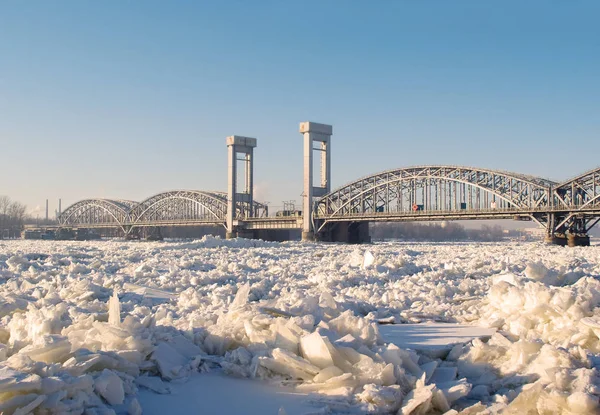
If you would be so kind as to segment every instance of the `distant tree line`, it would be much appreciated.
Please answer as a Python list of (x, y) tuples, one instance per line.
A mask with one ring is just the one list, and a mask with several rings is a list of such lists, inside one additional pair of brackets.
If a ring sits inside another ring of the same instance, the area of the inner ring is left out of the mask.
[(56, 220), (45, 220), (45, 218), (34, 217), (26, 212), (27, 206), (17, 201), (13, 201), (9, 196), (0, 195), (0, 239), (13, 238), (19, 238), (26, 225), (31, 225), (40, 226), (56, 224)]
[(447, 241), (501, 241), (505, 236), (501, 227), (497, 225), (493, 226), (484, 225), (479, 229), (467, 229), (463, 226), (459, 224), (450, 222), (441, 224), (437, 223), (372, 223), (370, 229), (370, 234), (373, 240), (384, 239), (396, 239), (412, 241), (434, 241), (438, 242)]
[(26, 217), (26, 206), (16, 201), (12, 201), (8, 196), (0, 196), (0, 239), (19, 237), (23, 229)]

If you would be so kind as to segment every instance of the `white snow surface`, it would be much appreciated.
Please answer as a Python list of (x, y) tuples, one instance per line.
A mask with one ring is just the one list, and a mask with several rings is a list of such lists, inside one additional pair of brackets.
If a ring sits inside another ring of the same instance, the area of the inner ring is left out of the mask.
[[(193, 242), (55, 241), (0, 241), (0, 414), (127, 414), (156, 413), (159, 407), (181, 414), (202, 405), (235, 413), (324, 414), (506, 414), (587, 414), (599, 412), (600, 380), (600, 247), (569, 248), (532, 243), (452, 244), (390, 242), (361, 246), (291, 242), (282, 243), (208, 237)], [(439, 338), (447, 328), (452, 335), (441, 342), (442, 347), (420, 347), (416, 334)], [(242, 408), (227, 401), (240, 398), (247, 402)], [(219, 384), (232, 392), (218, 394)]]

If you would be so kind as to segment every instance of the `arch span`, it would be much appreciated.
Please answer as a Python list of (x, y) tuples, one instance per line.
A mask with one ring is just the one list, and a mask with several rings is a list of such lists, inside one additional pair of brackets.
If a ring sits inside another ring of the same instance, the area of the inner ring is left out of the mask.
[(136, 205), (136, 202), (125, 200), (97, 199), (86, 199), (75, 203), (63, 211), (58, 218), (58, 221), (61, 226), (84, 226), (88, 227), (101, 226), (115, 226), (124, 229), (124, 225), (130, 221), (129, 211)]
[[(136, 205), (130, 212), (131, 221), (133, 227), (149, 224), (158, 225), (162, 223), (175, 223), (190, 222), (199, 223), (204, 222), (209, 223), (222, 222), (225, 227), (227, 208), (227, 194), (223, 192), (190, 190), (174, 190), (160, 193), (150, 197)], [(253, 206), (253, 217), (267, 216), (267, 205), (254, 201)], [(238, 205), (237, 210), (239, 216), (242, 210)]]
[(154, 195), (139, 203), (130, 212), (132, 226), (139, 226), (143, 224), (153, 223), (158, 224), (167, 222), (186, 221), (201, 221), (212, 222), (225, 220), (227, 205), (227, 199), (217, 192), (200, 191), (192, 190), (177, 190), (164, 192)]
[(326, 220), (338, 217), (349, 217), (375, 213), (433, 211), (504, 209), (534, 210), (549, 204), (551, 188), (557, 184), (545, 179), (514, 173), (469, 167), (434, 165), (402, 168), (386, 171), (362, 178), (339, 188), (322, 197), (317, 203), (314, 218)]
[[(112, 227), (121, 229), (126, 235), (135, 227), (154, 226), (178, 226), (212, 224), (225, 224), (227, 208), (227, 194), (223, 192), (188, 190), (177, 190), (159, 193), (141, 202), (122, 200), (98, 199), (88, 199), (77, 202), (66, 209), (58, 218), (59, 225), (68, 227), (105, 228)], [(268, 208), (266, 204), (254, 201), (252, 205), (251, 217), (256, 218), (268, 216)], [(248, 215), (248, 202), (243, 207), (241, 201), (236, 210), (238, 218), (243, 219), (243, 214)]]

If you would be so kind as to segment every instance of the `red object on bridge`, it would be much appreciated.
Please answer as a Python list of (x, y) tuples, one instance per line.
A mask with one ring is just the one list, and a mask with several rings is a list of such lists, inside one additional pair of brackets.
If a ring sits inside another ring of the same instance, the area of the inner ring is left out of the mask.
[(412, 210), (414, 211), (418, 211), (419, 210), (419, 206), (417, 204), (413, 204), (412, 206)]

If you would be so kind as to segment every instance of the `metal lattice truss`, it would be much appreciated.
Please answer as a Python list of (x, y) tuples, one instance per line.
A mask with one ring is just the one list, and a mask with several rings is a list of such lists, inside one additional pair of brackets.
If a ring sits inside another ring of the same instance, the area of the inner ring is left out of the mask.
[(574, 207), (580, 210), (584, 210), (596, 206), (600, 205), (600, 168), (597, 168), (567, 181), (557, 186), (555, 190), (555, 196), (559, 204), (566, 207)]
[(209, 222), (222, 221), (226, 217), (227, 203), (217, 194), (213, 192), (193, 191), (171, 191), (158, 194), (151, 197), (141, 202), (131, 210), (132, 225), (163, 224), (167, 224), (182, 221)]
[(508, 209), (533, 210), (548, 205), (550, 190), (556, 183), (543, 179), (512, 173), (466, 167), (448, 166), (418, 166), (387, 171), (355, 181), (328, 194), (319, 200), (315, 213), (315, 218), (330, 219), (334, 217), (372, 213), (467, 210)]
[(585, 234), (600, 221), (598, 213), (600, 210), (600, 168), (588, 171), (588, 172), (562, 183), (555, 188), (553, 193), (554, 209), (563, 211), (550, 218), (550, 226), (553, 232), (562, 233)]
[(560, 184), (545, 179), (514, 173), (466, 167), (448, 166), (418, 166), (387, 171), (363, 178), (346, 185), (322, 197), (315, 205), (313, 220), (319, 232), (331, 222), (342, 221), (391, 221), (414, 220), (489, 219), (509, 218), (534, 221), (547, 229), (548, 235), (559, 233), (583, 234), (600, 221), (600, 169), (593, 170)]
[[(78, 202), (67, 208), (58, 218), (59, 224), (63, 226), (80, 227), (119, 227), (126, 233), (135, 227), (216, 224), (225, 226), (227, 210), (227, 194), (223, 192), (176, 190), (157, 194), (141, 202), (101, 199), (89, 199)], [(252, 205), (252, 217), (256, 218), (268, 216), (268, 210), (266, 205), (255, 201)], [(247, 205), (237, 207), (236, 214), (238, 218), (247, 217)]]
[(124, 224), (131, 222), (129, 211), (138, 203), (133, 201), (121, 200), (97, 199), (87, 199), (78, 202), (72, 205), (62, 212), (58, 219), (59, 223), (64, 226), (78, 226), (81, 224), (109, 224), (120, 228), (124, 231)]

